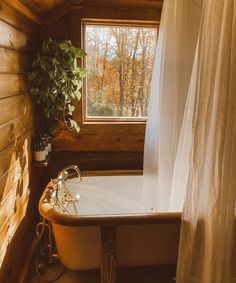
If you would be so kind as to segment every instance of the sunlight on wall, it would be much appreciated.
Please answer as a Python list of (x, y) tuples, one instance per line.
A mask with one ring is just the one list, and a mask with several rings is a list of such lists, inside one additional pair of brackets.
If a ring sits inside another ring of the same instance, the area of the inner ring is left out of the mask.
[(30, 137), (28, 136), (14, 145), (10, 162), (8, 169), (5, 175), (0, 178), (1, 185), (4, 185), (4, 189), (1, 190), (0, 199), (0, 261), (0, 268), (2, 264), (7, 251), (8, 246), (15, 234), (22, 220), (25, 216), (29, 198), (29, 173), (28, 169), (29, 161), (29, 143)]

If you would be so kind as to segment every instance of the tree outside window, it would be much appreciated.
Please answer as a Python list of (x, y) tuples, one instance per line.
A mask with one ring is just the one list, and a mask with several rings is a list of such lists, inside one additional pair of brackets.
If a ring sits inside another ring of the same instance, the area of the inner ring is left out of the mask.
[(150, 88), (157, 35), (157, 27), (126, 25), (85, 24), (85, 43), (87, 55), (86, 62), (86, 67), (88, 71), (86, 86), (86, 118), (101, 118), (114, 120), (118, 118), (125, 118), (128, 120), (147, 117), (147, 111), (150, 92)]

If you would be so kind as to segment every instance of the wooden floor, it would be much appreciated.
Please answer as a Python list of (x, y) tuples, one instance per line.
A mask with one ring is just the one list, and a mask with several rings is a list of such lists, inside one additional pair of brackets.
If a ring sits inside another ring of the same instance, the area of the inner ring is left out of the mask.
[[(144, 267), (126, 268), (122, 268), (118, 270), (117, 279), (117, 283), (175, 283), (174, 276), (175, 272), (175, 268), (171, 266), (172, 267), (166, 266), (161, 267)], [(84, 271), (75, 271), (67, 270), (62, 277), (54, 282), (59, 283), (100, 283), (100, 270)], [(32, 280), (28, 283), (45, 283), (45, 281), (41, 280), (35, 275), (34, 275)]]

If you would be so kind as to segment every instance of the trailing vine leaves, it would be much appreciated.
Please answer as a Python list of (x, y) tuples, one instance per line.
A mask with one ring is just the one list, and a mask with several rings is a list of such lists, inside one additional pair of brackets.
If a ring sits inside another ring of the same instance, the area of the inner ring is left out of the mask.
[(30, 92), (33, 97), (35, 102), (39, 107), (40, 115), (42, 115), (46, 128), (51, 130), (56, 127), (58, 118), (63, 114), (65, 124), (70, 129), (79, 132), (80, 130), (79, 126), (72, 118), (76, 103), (72, 106), (72, 102), (81, 99), (81, 94), (82, 80), (86, 74), (86, 70), (82, 68), (78, 65), (78, 59), (82, 59), (86, 54), (84, 50), (74, 47), (68, 39), (62, 42), (57, 42), (53, 39), (49, 39), (44, 41), (41, 52), (36, 57), (32, 65), (32, 69), (28, 76), (30, 84)]

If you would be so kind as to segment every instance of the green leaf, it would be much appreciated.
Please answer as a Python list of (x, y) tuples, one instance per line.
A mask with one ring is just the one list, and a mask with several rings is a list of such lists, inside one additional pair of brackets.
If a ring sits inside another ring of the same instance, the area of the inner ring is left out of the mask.
[(74, 94), (79, 102), (80, 98), (81, 100), (81, 92), (78, 90), (77, 89), (74, 93)]
[(87, 70), (85, 69), (81, 69), (80, 71), (80, 75), (81, 77), (85, 77), (87, 74)]
[(87, 54), (85, 51), (79, 48), (73, 48), (74, 54), (76, 58), (82, 58), (86, 56)]
[(68, 113), (69, 115), (73, 115), (73, 113), (75, 109), (75, 107), (74, 106), (69, 104), (68, 107)]
[(76, 108), (72, 105), (70, 105), (70, 110), (73, 112), (75, 109)]
[(67, 52), (70, 50), (69, 43), (68, 41), (64, 41), (60, 43), (59, 42), (59, 47), (63, 50)]
[(80, 132), (80, 128), (77, 123), (76, 121), (72, 120), (71, 119), (71, 124), (73, 129), (78, 133)]

